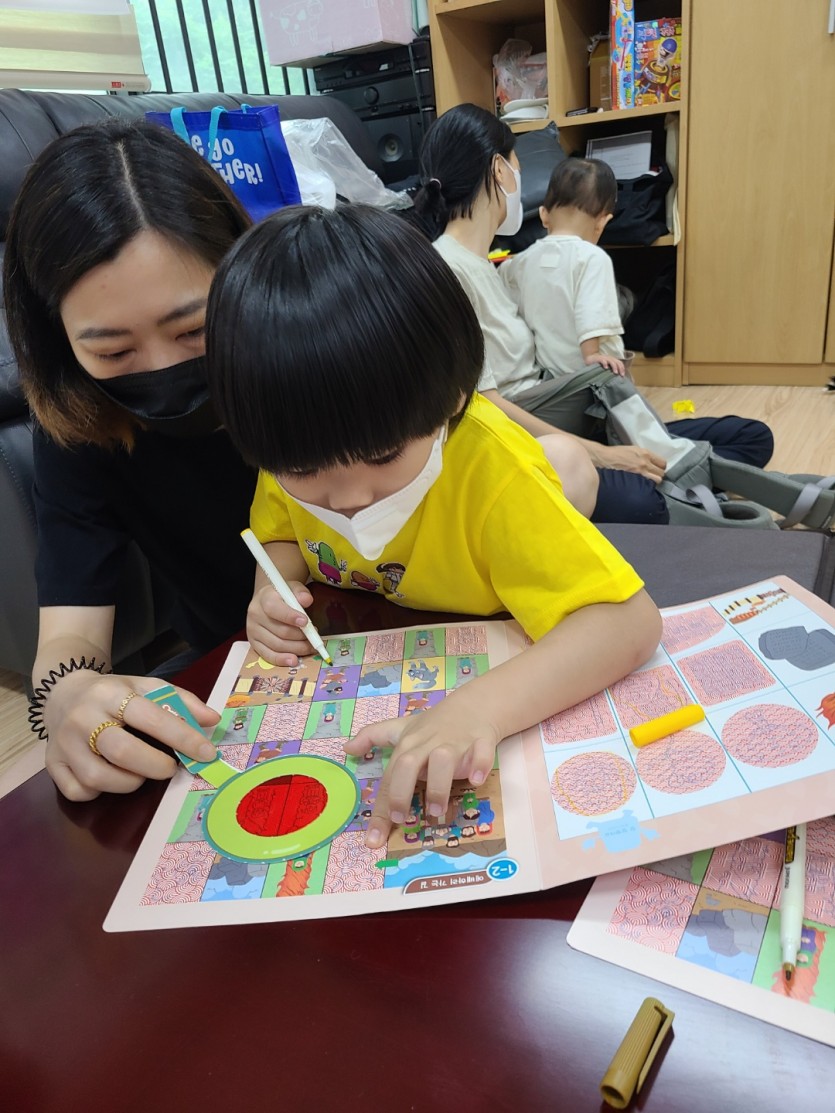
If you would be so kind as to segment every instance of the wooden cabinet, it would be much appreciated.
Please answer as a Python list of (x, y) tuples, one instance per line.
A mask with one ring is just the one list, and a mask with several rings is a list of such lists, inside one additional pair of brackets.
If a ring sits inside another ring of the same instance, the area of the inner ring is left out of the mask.
[[(472, 102), (492, 111), (495, 107), (492, 59), (508, 38), (520, 38), (530, 42), (534, 52), (547, 52), (549, 102), (546, 120), (511, 123), (514, 132), (532, 131), (554, 120), (560, 130), (561, 143), (566, 153), (584, 152), (587, 138), (646, 129), (663, 136), (666, 117), (675, 117), (679, 133), (677, 175), (679, 233), (684, 225), (687, 94), (687, 48), (689, 0), (635, 0), (636, 20), (681, 15), (683, 24), (682, 101), (571, 118), (568, 111), (588, 104), (588, 46), (591, 36), (608, 28), (609, 0), (431, 0), (429, 9), (436, 101), (439, 114), (462, 102)], [(654, 272), (671, 260), (675, 260), (680, 303), (683, 283), (684, 239), (672, 234), (661, 238), (652, 248), (612, 248), (616, 274), (648, 284)], [(681, 336), (678, 328), (675, 354), (652, 361), (637, 357), (632, 368), (637, 381), (653, 385), (675, 385), (681, 381)], [(676, 322), (682, 320), (679, 303)]]
[[(586, 46), (589, 36), (607, 27), (608, 0), (430, 0), (430, 22), (438, 112), (467, 100), (494, 109), (492, 57), (508, 37), (521, 37), (548, 54), (549, 118), (557, 122), (565, 151), (582, 151), (589, 135), (663, 127), (670, 113), (680, 122), (677, 174), (678, 237), (665, 237), (652, 249), (612, 251), (617, 272), (651, 271), (674, 256), (677, 276), (676, 353), (666, 359), (635, 361), (636, 379), (646, 384), (713, 383), (818, 384), (832, 375), (835, 362), (835, 280), (833, 270), (835, 188), (835, 36), (828, 33), (829, 0), (796, 0), (791, 4), (763, 6), (758, 0), (669, 0), (635, 0), (636, 19), (681, 15), (683, 26), (682, 102), (571, 118), (565, 113), (587, 102)], [(539, 121), (511, 125), (518, 132), (542, 126)]]
[[(835, 347), (835, 243), (833, 243), (833, 252), (832, 270), (829, 294), (829, 311), (826, 336), (826, 346), (824, 356), (824, 361), (828, 366), (827, 375), (831, 376), (835, 370)], [(832, 238), (835, 242), (835, 230)]]
[(765, 8), (758, 0), (701, 0), (693, 5), (691, 22), (688, 187), (688, 248), (684, 290), (684, 374), (690, 383), (822, 383), (828, 375), (823, 358), (835, 363), (835, 313), (832, 282), (833, 222), (835, 203), (835, 37), (827, 32), (829, 0), (801, 0)]

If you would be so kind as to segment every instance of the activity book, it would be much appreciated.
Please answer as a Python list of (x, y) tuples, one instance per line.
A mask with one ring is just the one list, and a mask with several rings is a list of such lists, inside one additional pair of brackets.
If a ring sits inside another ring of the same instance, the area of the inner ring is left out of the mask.
[(784, 978), (780, 945), (780, 878), (785, 845), (783, 830), (599, 877), (570, 930), (567, 942), (577, 949), (835, 1047), (835, 818), (827, 817), (807, 825), (806, 896), (800, 949), (792, 981)]
[[(380, 850), (365, 848), (364, 833), (388, 756), (386, 749), (346, 758), (342, 743), (369, 722), (424, 713), (456, 689), (528, 647), (516, 623), (482, 620), (326, 638), (330, 666), (320, 656), (304, 658), (296, 669), (273, 667), (242, 642), (232, 648), (209, 701), (223, 713), (213, 736), (222, 757), (208, 765), (177, 769), (104, 924), (111, 931), (302, 919), (405, 909), (533, 891), (709, 849), (832, 813), (835, 788), (835, 611), (788, 579), (779, 577), (709, 599), (664, 610), (663, 642), (647, 665), (605, 691), (501, 743), (494, 768), (481, 787), (456, 782), (446, 815), (428, 817), (419, 785), (406, 821)], [(704, 721), (639, 749), (631, 743), (629, 729), (692, 703), (704, 708)], [(175, 690), (163, 688), (150, 696), (177, 713)]]

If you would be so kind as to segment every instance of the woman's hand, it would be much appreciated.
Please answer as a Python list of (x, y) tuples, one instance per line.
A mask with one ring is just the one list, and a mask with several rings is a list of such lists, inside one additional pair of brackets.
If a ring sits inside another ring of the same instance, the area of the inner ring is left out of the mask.
[(479, 717), (469, 700), (449, 696), (433, 708), (411, 717), (388, 720), (365, 727), (345, 745), (346, 752), (358, 756), (366, 754), (374, 747), (394, 747), (378, 790), (373, 811), (366, 830), (365, 843), (372, 850), (384, 846), (393, 824), (403, 823), (410, 811), (417, 780), (426, 779), (425, 814), (436, 819), (446, 813), (453, 780), (466, 779), (474, 786), (482, 785), (493, 766), (496, 749), (501, 737), (495, 725)]
[(588, 446), (595, 466), (620, 470), (635, 473), (658, 483), (662, 480), (666, 471), (666, 462), (663, 458), (648, 450), (636, 445), (627, 445), (619, 446), (594, 444), (584, 441)]
[[(307, 622), (307, 616), (291, 608), (269, 584), (257, 589), (248, 607), (246, 630), (250, 645), (265, 660), (275, 665), (294, 667), (299, 664), (299, 658), (314, 653), (313, 648), (302, 631)], [(302, 606), (306, 608), (312, 604), (313, 598), (308, 588), (298, 581), (288, 581), (288, 585)]]
[[(102, 675), (89, 670), (77, 670), (60, 679), (50, 691), (44, 703), (44, 725), (48, 733), (46, 767), (63, 796), (75, 801), (89, 800), (104, 792), (127, 793), (134, 791), (146, 779), (163, 780), (171, 777), (176, 769), (175, 758), (147, 744), (130, 731), (136, 730), (203, 763), (216, 758), (216, 748), (198, 731), (179, 718), (142, 696), (160, 686), (159, 679), (133, 676)], [(212, 727), (220, 717), (191, 693), (183, 689), (176, 689), (201, 727)], [(95, 736), (99, 756), (93, 751), (90, 740), (98, 726), (113, 722)]]

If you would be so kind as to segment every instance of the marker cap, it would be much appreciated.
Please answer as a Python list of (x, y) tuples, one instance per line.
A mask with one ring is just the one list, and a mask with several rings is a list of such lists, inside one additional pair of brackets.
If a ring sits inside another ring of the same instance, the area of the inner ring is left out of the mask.
[(675, 1015), (657, 999), (649, 997), (644, 1000), (626, 1034), (600, 1084), (601, 1095), (607, 1103), (617, 1109), (625, 1109), (636, 1091), (640, 1091)]

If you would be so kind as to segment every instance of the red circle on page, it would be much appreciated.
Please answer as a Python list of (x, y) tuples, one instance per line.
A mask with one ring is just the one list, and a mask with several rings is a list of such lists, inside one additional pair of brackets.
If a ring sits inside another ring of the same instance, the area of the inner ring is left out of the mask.
[(271, 837), (287, 835), (306, 827), (320, 816), (326, 807), (328, 796), (325, 787), (317, 780), (306, 775), (296, 774), (272, 778), (251, 789), (241, 800), (236, 810), (236, 817), (240, 827), (248, 833), (263, 837)]

